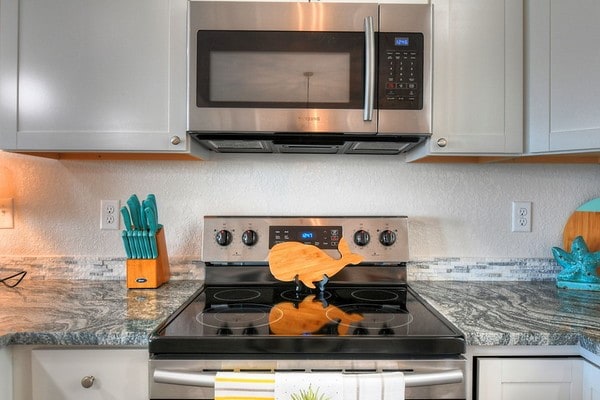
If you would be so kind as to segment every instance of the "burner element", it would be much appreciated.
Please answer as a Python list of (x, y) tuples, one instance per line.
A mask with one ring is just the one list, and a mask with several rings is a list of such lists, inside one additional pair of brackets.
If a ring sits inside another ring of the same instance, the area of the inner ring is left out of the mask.
[(256, 331), (257, 329), (279, 320), (283, 317), (283, 312), (266, 305), (258, 304), (230, 304), (210, 307), (197, 315), (196, 320), (205, 327), (217, 328), (217, 334), (222, 335), (218, 331), (228, 327), (230, 331), (234, 329), (243, 330), (248, 329), (245, 334), (249, 335)]
[(218, 292), (213, 295), (214, 299), (230, 302), (236, 302), (247, 301), (255, 299), (260, 297), (260, 293), (258, 290), (248, 289), (242, 289), (229, 289), (223, 290)]
[(399, 299), (399, 295), (395, 292), (390, 290), (382, 289), (360, 289), (352, 292), (352, 297), (359, 300), (363, 301), (384, 302), (391, 302), (395, 301)]
[(353, 335), (364, 335), (369, 334), (368, 330), (373, 329), (380, 335), (395, 335), (394, 330), (403, 327), (407, 329), (413, 320), (412, 314), (408, 313), (397, 306), (357, 303), (355, 304), (342, 305), (338, 308), (344, 313), (358, 315), (363, 317), (358, 325), (354, 325), (354, 321), (339, 321), (334, 314), (326, 313), (329, 320), (333, 322), (339, 322), (340, 327), (345, 327), (347, 329), (351, 327), (356, 327), (352, 332)]

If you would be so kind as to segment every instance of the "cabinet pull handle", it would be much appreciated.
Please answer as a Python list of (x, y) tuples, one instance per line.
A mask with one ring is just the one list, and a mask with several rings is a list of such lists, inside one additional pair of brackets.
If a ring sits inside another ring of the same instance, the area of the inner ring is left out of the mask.
[(171, 139), (171, 144), (174, 145), (178, 145), (182, 142), (180, 137), (178, 136), (172, 136)]
[(93, 386), (95, 379), (95, 377), (90, 375), (91, 376), (84, 376), (81, 381), (81, 383), (82, 387), (87, 389)]

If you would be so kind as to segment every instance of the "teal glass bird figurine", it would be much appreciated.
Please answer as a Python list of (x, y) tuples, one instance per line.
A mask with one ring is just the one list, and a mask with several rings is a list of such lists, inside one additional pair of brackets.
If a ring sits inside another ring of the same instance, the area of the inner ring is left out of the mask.
[(557, 262), (563, 269), (557, 276), (557, 287), (569, 289), (600, 291), (600, 251), (594, 252), (590, 252), (582, 236), (577, 236), (573, 241), (571, 245), (571, 253), (557, 247), (553, 247), (552, 252)]

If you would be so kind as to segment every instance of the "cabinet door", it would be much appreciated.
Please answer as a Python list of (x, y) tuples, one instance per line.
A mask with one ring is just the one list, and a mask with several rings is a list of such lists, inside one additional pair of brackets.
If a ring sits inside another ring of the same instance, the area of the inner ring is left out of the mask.
[(522, 122), (522, 79), (523, 75), (522, 38), (523, 29), (522, 25), (523, 5), (522, 0), (433, 0), (434, 13), (433, 120), (433, 135), (426, 145), (409, 155), (409, 160), (432, 154), (517, 154), (522, 152), (523, 133)]
[[(111, 400), (115, 399), (142, 400), (148, 400), (148, 354), (146, 349), (124, 349), (114, 350), (103, 349), (99, 350), (33, 350), (31, 355), (32, 381), (32, 400), (78, 400), (82, 399), (95, 400)], [(83, 381), (87, 376), (92, 385), (86, 388)], [(88, 377), (94, 377), (92, 382)]]
[[(127, 151), (186, 152), (189, 148), (186, 132), (186, 0), (107, 0), (98, 2), (74, 0), (49, 1), (43, 0), (0, 0), (0, 85), (2, 89), (2, 100), (0, 104), (0, 147), (8, 150), (59, 151)], [(172, 140), (172, 136), (178, 136), (180, 141)]]
[(0, 400), (12, 400), (13, 395), (12, 368), (12, 360), (11, 353), (8, 347), (4, 347), (0, 346), (0, 389)]
[(600, 369), (594, 365), (588, 362), (583, 362), (583, 400), (600, 400)]
[(600, 34), (600, 2), (591, 0), (585, 1), (553, 0), (527, 0), (526, 5), (526, 110), (525, 122), (528, 147), (527, 151), (532, 153), (551, 152), (580, 152), (600, 149), (600, 114), (598, 110), (600, 102), (600, 56), (597, 39)]
[(512, 400), (516, 399), (539, 400), (574, 400), (581, 399), (582, 375), (582, 359), (547, 359), (521, 358), (517, 359), (505, 358), (480, 358), (477, 363), (477, 400)]

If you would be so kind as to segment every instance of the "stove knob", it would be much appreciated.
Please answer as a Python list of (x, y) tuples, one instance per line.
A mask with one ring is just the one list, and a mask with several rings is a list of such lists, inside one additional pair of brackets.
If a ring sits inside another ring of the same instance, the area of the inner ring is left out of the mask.
[(220, 230), (216, 235), (215, 239), (217, 243), (221, 246), (226, 246), (230, 244), (232, 240), (232, 233), (226, 230)]
[(242, 241), (245, 245), (250, 246), (252, 246), (257, 243), (258, 237), (257, 233), (253, 230), (248, 230), (244, 231), (242, 235)]
[(364, 230), (358, 230), (354, 235), (354, 243), (359, 246), (363, 246), (367, 245), (370, 241), (370, 236), (368, 232)]
[(379, 237), (379, 240), (382, 245), (386, 246), (390, 246), (394, 244), (396, 240), (396, 235), (393, 231), (389, 230), (386, 230), (382, 231)]

